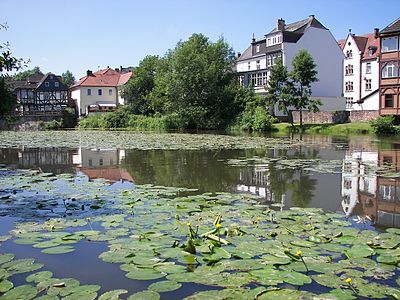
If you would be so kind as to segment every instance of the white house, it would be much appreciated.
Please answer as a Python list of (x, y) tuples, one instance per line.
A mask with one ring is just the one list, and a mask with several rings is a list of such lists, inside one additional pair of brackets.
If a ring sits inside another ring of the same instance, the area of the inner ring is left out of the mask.
[(75, 101), (79, 116), (83, 116), (88, 114), (91, 112), (100, 112), (114, 110), (119, 105), (124, 105), (124, 100), (121, 96), (121, 88), (131, 77), (133, 73), (130, 71), (125, 71), (117, 69), (106, 68), (93, 73), (92, 71), (88, 70), (86, 76), (82, 78), (70, 88), (71, 98)]
[(379, 59), (378, 59), (380, 52), (379, 31), (376, 27), (373, 33), (365, 34), (358, 37), (350, 32), (345, 40), (339, 41), (340, 46), (342, 47), (345, 58), (343, 68), (343, 89), (346, 100), (346, 110), (367, 111), (379, 111)]
[(265, 86), (269, 77), (270, 69), (276, 62), (278, 58), (282, 59), (283, 63), (290, 71), (293, 58), (300, 50), (305, 49), (310, 53), (317, 67), (318, 74), (317, 76), (319, 80), (312, 85), (312, 97), (320, 99), (323, 104), (321, 110), (345, 110), (345, 103), (342, 97), (343, 63), (344, 56), (341, 50), (331, 32), (318, 21), (313, 14), (306, 19), (286, 25), (283, 19), (277, 20), (276, 28), (269, 32), (262, 39), (256, 40), (254, 37), (251, 44), (242, 54), (238, 54), (237, 65), (237, 70), (241, 83), (246, 86), (252, 86), (257, 93), (266, 93)]

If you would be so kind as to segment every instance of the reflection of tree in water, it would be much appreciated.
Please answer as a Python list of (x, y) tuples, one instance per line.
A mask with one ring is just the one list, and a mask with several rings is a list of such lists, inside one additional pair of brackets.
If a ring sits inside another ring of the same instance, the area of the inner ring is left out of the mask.
[[(312, 179), (308, 173), (301, 168), (297, 170), (289, 168), (281, 169), (277, 169), (275, 163), (269, 163), (270, 181), (271, 192), (275, 194), (275, 199), (281, 199), (282, 195), (287, 194), (291, 191), (291, 198), (293, 206), (304, 207), (308, 207), (314, 195), (314, 193), (317, 183), (317, 179)], [(297, 159), (314, 159), (319, 157), (319, 151), (315, 148), (304, 148), (300, 146), (299, 148), (293, 150), (291, 149), (281, 149), (273, 154), (274, 157), (281, 157)]]
[(291, 198), (293, 206), (302, 207), (308, 207), (314, 195), (315, 188), (318, 180), (310, 178), (309, 174), (300, 169), (297, 173), (296, 179), (292, 180), (291, 184), (292, 196)]
[(125, 158), (122, 162), (122, 167), (126, 169), (135, 179), (135, 183), (140, 184), (152, 183), (157, 185), (196, 188), (203, 192), (235, 191), (240, 175), (240, 168), (230, 166), (224, 162), (229, 159), (239, 157), (251, 157), (259, 153), (254, 150), (223, 150), (219, 151), (205, 150), (154, 150), (146, 151), (132, 150), (126, 152)]

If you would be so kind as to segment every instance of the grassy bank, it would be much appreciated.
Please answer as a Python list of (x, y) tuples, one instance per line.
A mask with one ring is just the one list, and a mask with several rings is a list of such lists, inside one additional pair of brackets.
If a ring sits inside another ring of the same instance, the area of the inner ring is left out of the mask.
[[(365, 122), (359, 122), (355, 123), (335, 124), (303, 124), (303, 132), (309, 134), (323, 134), (338, 135), (361, 134), (374, 134), (373, 129), (369, 123)], [(288, 133), (292, 128), (289, 123), (279, 123), (273, 125), (273, 130), (277, 132)], [(301, 132), (300, 124), (295, 124), (294, 128), (295, 132)]]

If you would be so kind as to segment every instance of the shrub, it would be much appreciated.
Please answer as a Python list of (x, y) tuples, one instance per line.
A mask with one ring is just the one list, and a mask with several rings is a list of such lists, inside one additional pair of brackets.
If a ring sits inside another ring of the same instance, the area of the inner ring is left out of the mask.
[(62, 120), (51, 120), (53, 121), (44, 122), (40, 122), (40, 127), (45, 130), (54, 130), (59, 129), (63, 127)]
[(371, 127), (372, 127), (375, 134), (396, 134), (398, 131), (394, 125), (394, 116), (379, 116), (376, 120), (372, 121), (371, 122)]
[(267, 110), (263, 106), (259, 106), (247, 105), (246, 108), (241, 117), (238, 121), (240, 129), (244, 130), (255, 131), (269, 131), (272, 129), (272, 125), (275, 121), (275, 118), (271, 116)]

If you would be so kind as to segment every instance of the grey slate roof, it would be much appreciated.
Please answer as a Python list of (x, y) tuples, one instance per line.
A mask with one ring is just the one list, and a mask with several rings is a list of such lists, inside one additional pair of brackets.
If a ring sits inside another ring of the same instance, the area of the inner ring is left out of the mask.
[(381, 29), (380, 34), (388, 34), (396, 32), (400, 32), (400, 18), (399, 18), (393, 22), (386, 27), (382, 30)]
[[(285, 31), (300, 33), (304, 32), (306, 28), (310, 27), (314, 27), (323, 29), (327, 30), (327, 28), (320, 23), (314, 16), (311, 16), (306, 19), (302, 20), (292, 23), (288, 24), (285, 24)], [(279, 31), (275, 27), (273, 30), (268, 33), (269, 34), (275, 33)]]

